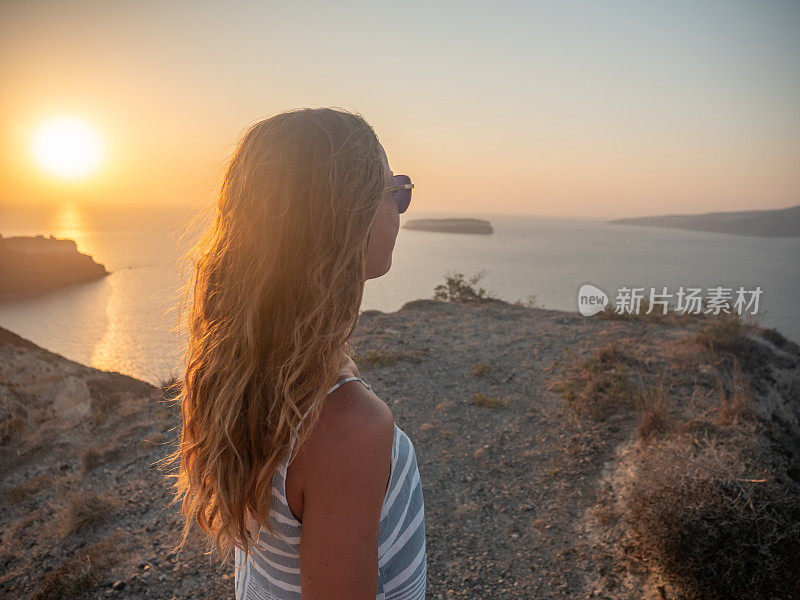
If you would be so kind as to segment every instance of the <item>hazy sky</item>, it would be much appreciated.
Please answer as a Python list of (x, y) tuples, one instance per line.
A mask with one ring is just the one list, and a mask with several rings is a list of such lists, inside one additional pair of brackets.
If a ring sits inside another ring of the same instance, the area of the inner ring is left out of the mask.
[[(248, 124), (289, 108), (330, 106), (359, 111), (376, 129), (395, 173), (408, 173), (416, 184), (412, 209), (464, 215), (490, 212), (605, 217), (783, 207), (800, 203), (800, 2), (790, 1), (471, 2), (90, 2), (1, 1), (0, 14), (0, 202), (115, 204), (189, 204), (214, 202), (222, 169), (239, 134)], [(44, 172), (31, 158), (30, 141), (39, 123), (59, 114), (79, 118), (97, 128), (107, 147), (104, 166), (83, 181), (65, 183)]]

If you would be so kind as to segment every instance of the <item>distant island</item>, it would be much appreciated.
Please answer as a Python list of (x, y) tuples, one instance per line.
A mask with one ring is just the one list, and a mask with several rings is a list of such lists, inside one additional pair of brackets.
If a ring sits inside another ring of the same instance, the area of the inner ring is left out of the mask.
[(422, 219), (410, 220), (403, 225), (404, 229), (443, 232), (458, 233), (485, 234), (493, 234), (493, 229), (490, 223), (485, 220), (469, 218), (443, 218), (441, 219)]
[(98, 263), (90, 256), (78, 251), (76, 242), (71, 239), (46, 238), (42, 235), (5, 237), (0, 234), (0, 301), (14, 300), (36, 295), (76, 283), (98, 279), (109, 274), (104, 265)]
[(715, 212), (692, 215), (672, 215), (616, 219), (607, 223), (614, 224), (637, 225), (674, 228), (688, 230), (770, 237), (800, 236), (800, 205), (784, 209), (726, 212)]

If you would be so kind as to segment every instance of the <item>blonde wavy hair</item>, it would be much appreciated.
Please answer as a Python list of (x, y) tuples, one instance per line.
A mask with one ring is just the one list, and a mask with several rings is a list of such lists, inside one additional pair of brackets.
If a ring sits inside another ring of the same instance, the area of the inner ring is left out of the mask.
[[(361, 115), (333, 108), (305, 108), (280, 113), (249, 126), (239, 139), (224, 175), (213, 222), (183, 257), (193, 262), (190, 279), (182, 290), (181, 306), (191, 297), (186, 320), (188, 339), (182, 361), (186, 369), (173, 402), (181, 410), (180, 439), (176, 450), (165, 458), (167, 465), (179, 463), (179, 468), (166, 477), (175, 479), (173, 504), (180, 502), (183, 521), (182, 539), (173, 551), (182, 549), (195, 521), (226, 563), (236, 546), (248, 553), (252, 543), (246, 520), (247, 513), (274, 534), (269, 515), (273, 474), (288, 452), (291, 434), (296, 435), (295, 449), (303, 445), (317, 421), (328, 389), (335, 383), (344, 355), (353, 356), (347, 341), (357, 325), (364, 284), (369, 233), (385, 188), (385, 174), (378, 136)], [(306, 410), (311, 410), (301, 428), (301, 418)]]

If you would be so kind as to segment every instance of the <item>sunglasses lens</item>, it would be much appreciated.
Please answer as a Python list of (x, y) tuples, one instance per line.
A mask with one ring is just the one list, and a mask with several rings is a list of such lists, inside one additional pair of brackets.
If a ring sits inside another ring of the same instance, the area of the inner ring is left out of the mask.
[[(401, 214), (405, 212), (410, 204), (412, 189), (403, 189), (394, 191), (394, 195), (398, 208), (398, 213)], [(394, 185), (397, 186), (409, 184), (411, 183), (410, 177), (406, 175), (394, 175)]]

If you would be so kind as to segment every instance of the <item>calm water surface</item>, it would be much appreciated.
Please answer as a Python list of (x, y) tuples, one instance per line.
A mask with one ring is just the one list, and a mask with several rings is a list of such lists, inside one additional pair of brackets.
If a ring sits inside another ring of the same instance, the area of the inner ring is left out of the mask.
[[(491, 220), (494, 235), (456, 234), (399, 230), (391, 271), (380, 279), (367, 281), (361, 310), (397, 311), (408, 300), (432, 297), (434, 287), (458, 270), (468, 276), (484, 271), (485, 275), (478, 284), (495, 296), (511, 302), (535, 296), (535, 302), (546, 308), (577, 311), (577, 291), (583, 283), (592, 283), (613, 297), (621, 286), (675, 290), (679, 287), (761, 287), (759, 323), (780, 329), (787, 337), (800, 342), (800, 238), (767, 238), (607, 224), (603, 220), (472, 214), (464, 216)], [(126, 209), (88, 212), (67, 207), (56, 210), (24, 210), (0, 207), (0, 232), (6, 235), (52, 235), (76, 239), (80, 251), (91, 255), (112, 273), (102, 280), (71, 286), (34, 299), (0, 304), (0, 325), (52, 351), (93, 367), (122, 372), (155, 384), (171, 374), (178, 374), (182, 342), (175, 330), (177, 295), (186, 276), (180, 273), (180, 256), (202, 225), (187, 229), (191, 215), (186, 209)], [(454, 216), (410, 211), (401, 216), (401, 226), (407, 219)]]

